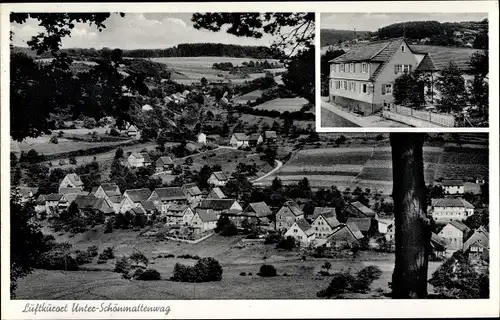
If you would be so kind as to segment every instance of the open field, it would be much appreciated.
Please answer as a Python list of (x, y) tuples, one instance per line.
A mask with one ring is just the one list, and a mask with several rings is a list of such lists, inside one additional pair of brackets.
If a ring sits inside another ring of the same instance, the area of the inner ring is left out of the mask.
[[(378, 265), (383, 272), (382, 276), (372, 284), (370, 292), (362, 296), (358, 295), (351, 298), (370, 297), (382, 298), (376, 291), (379, 287), (385, 292), (389, 292), (388, 283), (391, 278), (394, 262), (393, 254), (370, 252), (360, 252), (357, 258), (329, 259), (308, 257), (307, 261), (301, 261), (301, 253), (277, 250), (274, 245), (265, 245), (261, 243), (240, 243), (240, 237), (223, 237), (215, 235), (198, 244), (179, 243), (172, 241), (163, 241), (159, 242), (141, 235), (137, 232), (117, 230), (110, 234), (103, 234), (101, 226), (92, 231), (69, 238), (55, 236), (60, 240), (68, 240), (73, 244), (75, 249), (85, 249), (91, 245), (99, 245), (99, 252), (108, 246), (114, 246), (116, 256), (130, 254), (136, 249), (142, 251), (150, 260), (150, 267), (157, 269), (163, 278), (159, 281), (132, 281), (122, 279), (119, 274), (110, 271), (114, 266), (114, 260), (102, 265), (93, 264), (84, 265), (89, 271), (60, 271), (38, 270), (20, 281), (17, 293), (17, 299), (135, 299), (153, 300), (162, 299), (316, 299), (316, 293), (328, 285), (330, 277), (318, 276), (322, 264), (328, 260), (332, 265), (331, 272), (345, 271), (350, 270), (354, 272), (368, 265)], [(199, 283), (176, 283), (168, 280), (172, 274), (174, 265), (178, 262), (189, 265), (193, 264), (195, 260), (174, 258), (157, 258), (159, 254), (169, 253), (176, 255), (187, 254), (216, 258), (221, 264), (224, 270), (221, 282)], [(264, 263), (263, 256), (267, 257), (266, 262), (274, 265), (279, 273), (277, 278), (262, 278), (256, 275), (260, 267)], [(429, 275), (438, 267), (438, 263), (430, 262)], [(240, 272), (246, 272), (247, 276), (240, 276)]]
[(291, 112), (300, 111), (303, 106), (308, 103), (307, 99), (299, 97), (294, 98), (279, 98), (272, 100), (266, 102), (255, 107), (257, 109), (273, 111), (284, 112), (286, 111)]
[(49, 142), (51, 137), (50, 135), (45, 135), (35, 138), (26, 138), (23, 142), (19, 144), (21, 151), (27, 152), (32, 149), (38, 152), (39, 154), (50, 155), (92, 148), (104, 146), (119, 146), (127, 141), (101, 142), (93, 142), (77, 141), (63, 138), (58, 138), (58, 144), (54, 144)]
[[(312, 188), (328, 188), (334, 185), (342, 189), (348, 188), (353, 189), (358, 186), (362, 188), (369, 188), (373, 190), (379, 190), (388, 195), (392, 192), (392, 162), (391, 147), (387, 145), (386, 141), (379, 141), (380, 145), (373, 147), (373, 141), (365, 146), (357, 145), (350, 147), (337, 147), (333, 148), (325, 147), (313, 149), (304, 149), (300, 151), (287, 162), (274, 174), (259, 181), (259, 185), (269, 185), (277, 175), (286, 184), (295, 183), (304, 177), (308, 178)], [(439, 178), (454, 179), (464, 179), (488, 175), (488, 150), (484, 144), (471, 144), (472, 147), (454, 147), (452, 143), (447, 143), (441, 147), (428, 145), (423, 147), (424, 165), (424, 178), (427, 184)], [(354, 139), (350, 137), (348, 141)]]
[[(209, 81), (215, 81), (227, 78), (234, 84), (242, 83), (264, 75), (263, 73), (248, 74), (247, 78), (240, 75), (231, 74), (227, 71), (212, 69), (213, 63), (230, 62), (234, 65), (240, 65), (244, 62), (255, 61), (261, 61), (261, 59), (226, 57), (219, 57), (207, 56), (205, 57), (173, 57), (151, 58), (152, 61), (166, 64), (170, 68), (172, 69), (171, 79), (182, 84), (190, 84), (194, 82), (199, 82), (202, 77), (204, 77)], [(271, 62), (276, 62), (279, 60), (266, 59)]]
[(262, 90), (255, 90), (240, 96), (234, 97), (234, 103), (239, 104), (245, 104), (249, 101), (256, 101), (256, 99), (261, 97), (263, 92)]
[[(222, 166), (222, 171), (228, 175), (232, 173), (240, 162), (251, 165), (255, 163), (259, 171), (256, 175), (261, 175), (271, 170), (273, 168), (264, 161), (260, 160), (260, 156), (249, 152), (226, 147), (224, 148), (220, 148), (189, 156), (193, 160), (193, 164), (189, 167), (193, 170), (199, 171), (205, 165), (213, 166), (218, 165)], [(186, 157), (185, 158), (173, 159), (176, 165), (184, 165)]]

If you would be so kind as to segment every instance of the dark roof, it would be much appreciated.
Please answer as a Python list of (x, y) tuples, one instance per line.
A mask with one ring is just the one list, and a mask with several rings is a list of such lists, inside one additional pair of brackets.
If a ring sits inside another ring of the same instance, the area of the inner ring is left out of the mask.
[(360, 212), (364, 215), (368, 217), (375, 217), (376, 213), (372, 210), (360, 202), (358, 201), (354, 202), (353, 201), (350, 205), (357, 209)]
[(103, 198), (96, 198), (95, 196), (91, 195), (79, 195), (75, 197), (74, 203), (81, 209), (88, 208), (92, 209), (99, 210), (105, 213), (110, 213), (112, 210)]
[(310, 235), (314, 234), (314, 231), (309, 223), (304, 219), (300, 219), (295, 222), (300, 229), (306, 233), (306, 235), (310, 236)]
[[(424, 66), (419, 65), (416, 70), (427, 71), (438, 71), (448, 67), (450, 62), (452, 62), (460, 69), (466, 71), (471, 69), (469, 62), (473, 54), (477, 52), (482, 52), (483, 50), (467, 48), (447, 47), (443, 46), (421, 45), (409, 45), (412, 52), (420, 54), (426, 54), (431, 57), (432, 65), (425, 64)], [(420, 63), (424, 62), (424, 60)]]
[(432, 58), (431, 55), (427, 54), (426, 53), (424, 57), (422, 60), (419, 64), (416, 69), (416, 71), (438, 71), (437, 67), (436, 67)]
[(188, 142), (185, 147), (188, 151), (195, 151), (201, 148), (202, 146), (200, 144), (193, 142)]
[(211, 173), (214, 175), (216, 179), (220, 181), (224, 181), (228, 180), (228, 179), (224, 172), (220, 171), (215, 172)]
[(435, 246), (435, 248), (439, 251), (443, 251), (447, 249), (448, 244), (447, 240), (434, 233), (432, 233), (431, 236), (431, 244)]
[(484, 230), (484, 228), (480, 227), (474, 233), (464, 244), (463, 246), (463, 250), (466, 251), (473, 245), (480, 246), (484, 248), (489, 248), (489, 233)]
[(208, 198), (212, 198), (221, 199), (227, 198), (227, 197), (222, 191), (219, 187), (216, 187), (212, 189), (208, 195)]
[(144, 152), (139, 153), (143, 156), (144, 159), (144, 163), (145, 162), (151, 163), (151, 160), (149, 154), (150, 153)]
[(46, 197), (46, 201), (58, 201), (64, 196), (61, 194), (57, 194), (51, 193), (53, 194), (48, 194)]
[(168, 157), (162, 157), (158, 158), (156, 162), (156, 166), (172, 165), (174, 164), (172, 158), (167, 156)]
[(119, 190), (119, 188), (117, 184), (115, 183), (103, 183), (100, 185), (105, 192), (114, 191)]
[(293, 215), (298, 216), (305, 214), (303, 212), (300, 208), (296, 202), (292, 201), (287, 201), (284, 205), (284, 207), (288, 208), (291, 212)]
[(403, 40), (403, 38), (397, 38), (395, 39), (391, 39), (383, 40), (372, 42), (367, 44), (354, 47), (350, 50), (344, 54), (330, 61), (335, 63), (350, 62), (365, 61), (384, 62), (390, 59), (400, 44)]
[(115, 195), (113, 196), (109, 196), (109, 201), (110, 201), (114, 203), (121, 203), (125, 197), (126, 196), (120, 195)]
[(258, 133), (254, 133), (254, 134), (249, 135), (249, 139), (247, 140), (252, 141), (256, 141), (258, 140), (260, 135)]
[(208, 199), (203, 199), (198, 206), (198, 208), (203, 209), (210, 209), (218, 211), (229, 210), (231, 207), (236, 201), (235, 199), (210, 199), (206, 198)]
[(181, 200), (186, 200), (186, 196), (180, 187), (168, 187), (164, 188), (159, 188), (155, 189), (155, 190), (159, 197), (162, 201)]
[(459, 221), (455, 220), (452, 221), (448, 223), (453, 226), (463, 232), (468, 232), (470, 230), (466, 225)]
[(272, 215), (272, 212), (265, 202), (258, 202), (254, 203), (250, 203), (244, 211), (246, 213), (255, 213), (256, 218), (257, 217), (264, 217)]
[(463, 180), (443, 180), (442, 183), (443, 186), (463, 186), (464, 184)]
[(156, 210), (156, 208), (153, 202), (154, 201), (150, 201), (146, 200), (147, 201), (142, 201), (141, 204), (143, 208), (147, 211), (152, 211)]
[(198, 214), (198, 215), (203, 222), (207, 222), (216, 221), (218, 220), (216, 214), (207, 210), (196, 210), (196, 214)]
[(140, 188), (142, 189), (134, 189), (126, 190), (124, 194), (124, 195), (128, 195), (129, 198), (135, 203), (147, 200), (151, 194), (152, 193), (149, 189), (145, 188)]
[(202, 194), (202, 193), (198, 186), (194, 183), (190, 183), (182, 186), (182, 189), (185, 194), (187, 193), (188, 194), (192, 196), (198, 196)]
[(47, 196), (43, 194), (41, 194), (41, 196), (40, 194), (36, 200), (36, 204), (45, 204), (45, 203)]
[(81, 189), (80, 188), (76, 188), (69, 187), (65, 188), (59, 188), (59, 194), (81, 194), (83, 193)]
[(268, 139), (276, 139), (277, 137), (276, 131), (265, 131), (264, 134), (265, 138)]
[(135, 207), (129, 210), (133, 213), (136, 214), (144, 214), (146, 213), (142, 207), (140, 206), (136, 206), (138, 207)]
[(460, 198), (442, 198), (438, 199), (432, 199), (431, 202), (433, 207), (461, 207), (469, 209), (474, 209), (474, 206), (465, 200)]
[(369, 231), (371, 226), (371, 218), (357, 218), (349, 217), (347, 220), (347, 225), (349, 226), (356, 225), (357, 228), (362, 231), (365, 232)]
[(315, 207), (314, 210), (313, 214), (311, 218), (313, 220), (314, 220), (321, 214), (323, 214), (324, 217), (332, 215), (336, 216), (336, 212), (334, 207)]
[(242, 141), (248, 141), (249, 139), (249, 137), (244, 133), (233, 133), (233, 135), (237, 140)]

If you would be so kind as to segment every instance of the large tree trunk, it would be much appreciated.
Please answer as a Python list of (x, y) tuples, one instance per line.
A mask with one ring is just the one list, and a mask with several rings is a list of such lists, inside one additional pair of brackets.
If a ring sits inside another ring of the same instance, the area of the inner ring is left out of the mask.
[(423, 155), (423, 144), (425, 137), (425, 133), (390, 133), (390, 139), (392, 150), (393, 174), (393, 191), (395, 222), (395, 242), (396, 248), (395, 267), (392, 280), (392, 293), (394, 299), (423, 298), (427, 297), (427, 285), (428, 259), (431, 233), (429, 221), (427, 214), (426, 189), (424, 178)]

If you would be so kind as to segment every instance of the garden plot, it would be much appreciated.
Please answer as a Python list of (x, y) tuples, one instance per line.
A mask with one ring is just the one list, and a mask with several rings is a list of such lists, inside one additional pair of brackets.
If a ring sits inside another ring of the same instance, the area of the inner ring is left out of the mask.
[(294, 98), (279, 98), (268, 101), (255, 107), (257, 109), (273, 111), (283, 112), (287, 111), (292, 112), (300, 111), (303, 106), (308, 103), (308, 100), (300, 97)]

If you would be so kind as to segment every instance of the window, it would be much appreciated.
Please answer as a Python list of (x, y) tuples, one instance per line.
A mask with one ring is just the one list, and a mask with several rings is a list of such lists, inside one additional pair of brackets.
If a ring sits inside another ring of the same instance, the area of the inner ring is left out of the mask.
[(348, 90), (348, 83), (347, 85), (348, 82), (347, 81), (343, 81), (343, 85), (344, 85), (343, 89)]
[(362, 92), (364, 93), (368, 93), (367, 88), (367, 84), (362, 84)]
[(366, 63), (362, 63), (362, 73), (368, 73), (368, 64)]
[(350, 71), (348, 72), (353, 73), (355, 72), (355, 67), (354, 63), (350, 63), (349, 66)]
[(340, 81), (335, 81), (335, 87), (336, 89), (340, 89)]
[(293, 230), (295, 234), (296, 233), (299, 231), (296, 229)]
[(412, 69), (412, 66), (410, 65), (404, 65), (396, 64), (395, 66), (394, 64), (395, 70), (395, 74), (408, 73), (410, 73)]
[(392, 84), (382, 84), (382, 95), (392, 95)]
[(402, 53), (405, 52), (405, 47), (403, 44), (401, 47), (401, 51)]
[(344, 64), (340, 64), (340, 71), (342, 74), (345, 70), (344, 67), (345, 65)]

